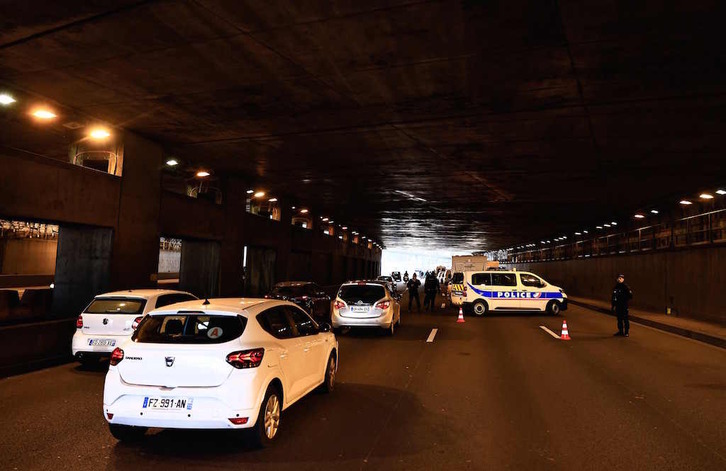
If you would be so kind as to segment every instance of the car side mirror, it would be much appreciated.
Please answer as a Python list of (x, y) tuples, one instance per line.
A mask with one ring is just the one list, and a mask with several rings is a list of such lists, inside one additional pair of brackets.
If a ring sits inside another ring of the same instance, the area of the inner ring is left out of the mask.
[(319, 325), (319, 332), (330, 332), (332, 329), (331, 325), (329, 323), (325, 322), (324, 322)]

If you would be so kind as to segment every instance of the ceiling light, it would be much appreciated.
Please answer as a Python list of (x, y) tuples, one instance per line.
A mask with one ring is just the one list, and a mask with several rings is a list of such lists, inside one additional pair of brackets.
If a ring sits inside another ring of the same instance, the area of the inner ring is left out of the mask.
[(259, 198), (265, 196), (265, 192), (261, 191), (257, 191), (259, 192), (254, 193), (254, 197)]
[(642, 214), (638, 213), (633, 216), (638, 219), (642, 219), (646, 217)]
[(326, 217), (322, 218), (323, 223), (324, 222), (327, 222), (328, 220), (328, 218), (324, 218)]
[(682, 200), (681, 199), (680, 204), (685, 205), (691, 205), (692, 203), (691, 201), (687, 200)]
[(210, 173), (207, 171), (201, 170), (203, 171), (198, 171), (196, 174), (196, 176), (202, 178), (210, 176)]
[(334, 224), (334, 221), (332, 220), (329, 221), (330, 224)]
[(44, 120), (48, 120), (56, 118), (57, 116), (56, 114), (47, 109), (37, 109), (31, 114), (36, 118)]
[(248, 194), (253, 194), (254, 192), (254, 190), (250, 189), (245, 192)]
[(586, 230), (583, 231), (584, 234), (588, 234), (589, 232)]
[(343, 230), (347, 230), (348, 229), (347, 226), (343, 226), (342, 228)]
[(726, 195), (726, 190), (720, 189), (715, 191), (717, 192), (716, 193), (720, 195)]
[(612, 226), (609, 224), (604, 224), (604, 227), (610, 228)]
[(172, 167), (178, 165), (179, 162), (177, 160), (173, 159), (170, 159), (166, 161), (166, 165)]
[(617, 222), (611, 222), (610, 224), (614, 226), (617, 226)]
[(306, 209), (302, 209), (301, 208), (300, 213), (304, 214), (308, 213), (308, 210)]
[(575, 235), (579, 235), (578, 236), (583, 234), (579, 233), (581, 232), (575, 232)]
[(713, 195), (712, 195), (708, 193), (703, 193), (698, 196), (702, 199), (712, 199), (714, 198)]
[(92, 130), (91, 131), (89, 135), (89, 136), (94, 139), (98, 140), (102, 140), (107, 138), (110, 137), (110, 132), (105, 129), (101, 128), (97, 128)]
[(596, 229), (600, 229), (600, 230), (604, 228), (601, 226), (596, 226)]
[(16, 100), (11, 96), (7, 94), (0, 94), (0, 104), (4, 105), (6, 106), (15, 102)]
[(267, 201), (272, 202), (277, 202), (278, 200), (279, 199), (272, 197), (274, 198), (271, 198)]
[(652, 214), (659, 214), (659, 211), (654, 209), (650, 211)]

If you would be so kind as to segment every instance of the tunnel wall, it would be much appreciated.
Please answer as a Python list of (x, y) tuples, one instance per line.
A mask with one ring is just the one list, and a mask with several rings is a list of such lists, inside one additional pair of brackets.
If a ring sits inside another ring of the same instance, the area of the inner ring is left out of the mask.
[(726, 298), (723, 294), (726, 283), (726, 246), (714, 246), (680, 250), (569, 260), (512, 264), (519, 270), (531, 271), (542, 276), (548, 281), (563, 288), (569, 294), (608, 301), (617, 274), (622, 273), (626, 276), (626, 282), (634, 292), (633, 307), (664, 313), (669, 307), (674, 315), (726, 325)]

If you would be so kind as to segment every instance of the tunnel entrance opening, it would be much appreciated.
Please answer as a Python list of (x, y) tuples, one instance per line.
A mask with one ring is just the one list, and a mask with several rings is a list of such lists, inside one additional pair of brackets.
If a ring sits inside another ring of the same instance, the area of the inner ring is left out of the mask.
[(181, 265), (182, 240), (175, 238), (160, 237), (159, 242), (159, 256), (156, 280), (159, 288), (175, 289), (179, 287), (179, 280)]

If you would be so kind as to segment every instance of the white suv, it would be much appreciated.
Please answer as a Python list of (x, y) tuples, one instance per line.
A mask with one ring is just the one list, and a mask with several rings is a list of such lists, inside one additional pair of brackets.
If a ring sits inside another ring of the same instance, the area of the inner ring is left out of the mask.
[(292, 303), (284, 301), (257, 299), (213, 299), (206, 301), (194, 301), (151, 312), (142, 320), (132, 338), (113, 351), (104, 387), (103, 412), (113, 436), (120, 440), (140, 439), (148, 427), (183, 429), (251, 429), (253, 440), (264, 447), (277, 436), (282, 411), (316, 388), (333, 390), (338, 363), (338, 343), (328, 324), (317, 325), (307, 313)]
[(109, 356), (116, 346), (130, 337), (136, 324), (151, 310), (172, 304), (197, 299), (193, 294), (180, 291), (153, 289), (139, 289), (106, 293), (95, 297), (77, 319), (76, 324), (77, 329), (72, 340), (72, 354), (79, 361), (86, 364), (97, 361), (99, 357)]

